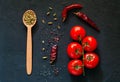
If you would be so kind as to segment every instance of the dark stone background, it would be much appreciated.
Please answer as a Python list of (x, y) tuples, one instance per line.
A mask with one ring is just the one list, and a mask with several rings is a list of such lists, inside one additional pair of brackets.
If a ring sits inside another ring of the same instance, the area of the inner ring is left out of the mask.
[[(120, 4), (120, 0), (0, 0), (0, 82), (120, 82), (120, 60), (119, 62), (120, 56), (120, 41), (119, 43), (120, 37)], [(95, 37), (98, 41), (99, 44), (97, 49), (95, 52), (99, 54), (100, 58), (100, 62), (99, 66), (95, 69), (91, 70), (85, 69), (86, 73), (85, 77), (82, 76), (76, 77), (70, 75), (67, 70), (67, 64), (69, 61), (69, 59), (66, 52), (66, 48), (68, 44), (72, 41), (69, 35), (69, 31), (73, 25), (81, 25), (86, 29), (87, 33), (87, 35), (91, 35)], [(38, 20), (36, 25), (33, 29), (33, 71), (31, 76), (27, 76), (25, 68), (26, 36), (26, 31), (25, 27), (22, 22), (22, 17), (23, 13), (28, 9), (32, 9), (36, 12)], [(61, 12), (64, 6), (71, 4), (72, 3), (81, 3), (84, 7), (80, 10), (86, 13), (90, 18), (94, 20), (99, 27), (101, 31), (100, 33), (97, 32), (85, 23), (72, 14), (71, 14), (74, 10), (70, 12), (66, 22), (64, 23), (61, 22)], [(55, 32), (59, 34), (63, 34), (64, 35), (60, 37), (60, 41), (57, 43), (59, 47), (58, 56), (58, 58), (55, 64), (54, 68), (57, 68), (59, 71), (59, 75), (55, 76), (52, 68), (49, 63), (49, 58), (46, 60), (42, 60), (42, 56), (46, 55), (49, 56), (50, 50), (50, 46), (47, 46), (49, 38), (54, 36), (55, 35), (50, 35), (50, 31), (53, 31), (55, 28)], [(53, 11), (51, 12), (56, 12), (57, 14), (58, 20), (54, 24), (50, 26), (46, 24), (42, 24), (40, 20), (44, 19), (47, 21), (51, 20), (52, 16), (47, 17), (46, 14), (47, 11), (49, 6), (53, 7)], [(61, 29), (57, 31), (56, 27), (58, 24), (61, 25)], [(40, 48), (44, 47), (47, 49), (46, 52), (42, 52)], [(45, 40), (45, 44), (40, 43), (43, 40)]]

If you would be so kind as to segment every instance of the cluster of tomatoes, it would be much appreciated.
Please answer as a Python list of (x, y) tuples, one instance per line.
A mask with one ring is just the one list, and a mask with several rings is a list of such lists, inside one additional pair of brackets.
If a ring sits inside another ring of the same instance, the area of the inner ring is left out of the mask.
[(78, 76), (84, 73), (85, 73), (84, 68), (84, 67), (89, 69), (93, 69), (94, 68), (98, 65), (99, 61), (99, 57), (96, 53), (92, 52), (97, 48), (97, 40), (92, 36), (88, 36), (86, 35), (86, 31), (82, 26), (76, 25), (75, 27), (74, 25), (70, 31), (70, 34), (71, 38), (75, 41), (70, 43), (69, 43), (67, 47), (67, 53), (70, 59), (73, 59), (69, 61), (68, 66), (68, 70), (70, 74)]

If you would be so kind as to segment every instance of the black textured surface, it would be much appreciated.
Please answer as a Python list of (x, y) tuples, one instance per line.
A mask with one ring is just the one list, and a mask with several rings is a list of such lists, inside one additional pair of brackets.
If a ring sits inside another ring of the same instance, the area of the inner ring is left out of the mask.
[[(120, 82), (120, 60), (119, 62), (120, 56), (120, 41), (119, 43), (120, 37), (120, 15), (120, 0), (0, 0), (0, 82), (79, 82)], [(70, 28), (75, 25), (83, 25), (86, 30), (88, 35), (91, 35), (97, 38), (99, 44), (97, 49), (95, 52), (99, 54), (100, 58), (100, 62), (99, 66), (95, 69), (91, 70), (86, 70), (86, 75), (85, 77), (81, 76), (77, 77), (71, 76), (68, 72), (66, 67), (69, 60), (67, 56), (66, 51), (67, 44), (71, 42), (72, 41), (69, 35)], [(31, 76), (27, 76), (26, 74), (25, 61), (26, 35), (26, 31), (25, 27), (22, 22), (22, 17), (23, 13), (28, 9), (32, 9), (36, 12), (38, 19), (37, 24), (33, 29), (33, 71)], [(88, 16), (96, 22), (99, 27), (101, 31), (100, 33), (97, 32), (85, 23), (70, 13), (69, 14), (67, 21), (63, 24), (61, 21), (61, 12), (64, 6), (72, 3), (81, 3), (84, 7), (81, 11), (85, 12)], [(44, 39), (46, 44), (48, 43), (48, 39), (54, 35), (50, 35), (50, 31), (55, 29), (56, 33), (63, 34), (63, 35), (60, 39), (58, 46), (59, 46), (58, 57), (56, 64), (56, 68), (58, 68), (59, 72), (59, 76), (55, 76), (53, 72), (53, 68), (49, 65), (49, 59), (47, 60), (43, 60), (42, 57), (45, 54), (49, 56), (50, 46), (45, 45), (40, 42)], [(57, 12), (58, 21), (53, 25), (49, 26), (46, 24), (42, 24), (40, 19), (51, 20), (52, 16), (47, 17), (45, 13), (47, 12), (49, 6), (53, 7), (53, 12)], [(56, 30), (55, 27), (59, 22), (61, 26), (61, 30)], [(44, 47), (48, 50), (46, 52), (42, 52), (40, 48)]]

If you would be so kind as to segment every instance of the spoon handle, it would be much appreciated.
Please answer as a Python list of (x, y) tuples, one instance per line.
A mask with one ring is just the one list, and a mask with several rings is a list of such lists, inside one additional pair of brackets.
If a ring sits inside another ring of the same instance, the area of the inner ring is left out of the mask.
[(27, 43), (26, 56), (26, 67), (27, 73), (29, 76), (32, 72), (32, 35), (31, 28), (27, 28)]

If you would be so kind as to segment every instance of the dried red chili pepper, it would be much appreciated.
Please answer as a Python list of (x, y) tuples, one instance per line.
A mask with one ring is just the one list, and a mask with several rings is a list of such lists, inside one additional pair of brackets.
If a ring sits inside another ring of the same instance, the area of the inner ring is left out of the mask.
[(66, 6), (62, 11), (62, 21), (64, 22), (65, 21), (67, 16), (67, 12), (73, 9), (78, 8), (82, 8), (82, 5), (80, 4), (73, 4)]
[(58, 46), (57, 45), (53, 45), (51, 48), (50, 59), (50, 64), (54, 64), (53, 63), (56, 59), (57, 58), (57, 54)]
[(84, 13), (82, 12), (78, 12), (74, 13), (74, 14), (86, 22), (95, 29), (95, 30), (100, 31), (96, 24)]

